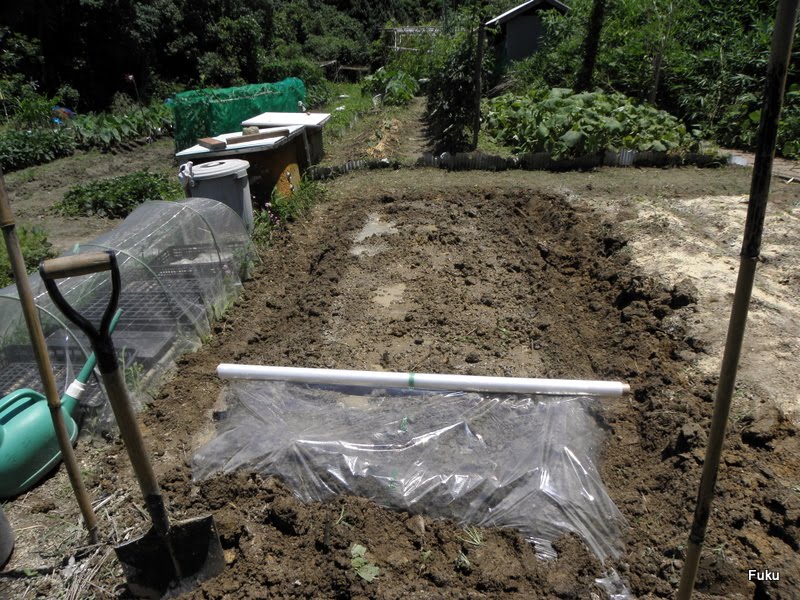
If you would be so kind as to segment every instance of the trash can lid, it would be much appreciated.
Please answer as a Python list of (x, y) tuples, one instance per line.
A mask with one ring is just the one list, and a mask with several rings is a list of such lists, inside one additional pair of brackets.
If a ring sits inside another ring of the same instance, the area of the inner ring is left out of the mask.
[(214, 161), (193, 165), (192, 170), (192, 178), (196, 180), (214, 179), (224, 177), (230, 175), (236, 175), (240, 177), (246, 176), (247, 170), (250, 166), (248, 161), (237, 159), (224, 160)]

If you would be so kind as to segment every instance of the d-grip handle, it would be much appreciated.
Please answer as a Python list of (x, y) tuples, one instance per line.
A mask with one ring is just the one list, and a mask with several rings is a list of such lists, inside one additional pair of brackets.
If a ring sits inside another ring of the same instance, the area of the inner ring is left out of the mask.
[(40, 263), (40, 273), (43, 279), (58, 279), (106, 271), (112, 269), (112, 262), (115, 257), (112, 251), (71, 255), (47, 260)]
[[(40, 275), (51, 298), (61, 311), (88, 336), (96, 356), (102, 379), (126, 448), (154, 524), (160, 534), (166, 535), (170, 527), (163, 501), (144, 443), (116, 355), (110, 333), (110, 324), (117, 307), (120, 290), (120, 275), (116, 257), (113, 251), (82, 254), (44, 261), (39, 266)], [(106, 271), (111, 270), (112, 294), (98, 329), (68, 304), (59, 290), (54, 279)]]
[[(119, 270), (115, 254), (110, 251), (80, 254), (43, 261), (39, 266), (39, 272), (46, 289), (52, 300), (68, 319), (78, 326), (88, 337), (96, 355), (100, 373), (111, 373), (118, 369), (118, 364), (110, 333), (111, 322), (118, 305), (121, 284)], [(111, 270), (112, 288), (111, 296), (98, 328), (74, 309), (62, 295), (56, 283), (56, 279), (108, 271)]]

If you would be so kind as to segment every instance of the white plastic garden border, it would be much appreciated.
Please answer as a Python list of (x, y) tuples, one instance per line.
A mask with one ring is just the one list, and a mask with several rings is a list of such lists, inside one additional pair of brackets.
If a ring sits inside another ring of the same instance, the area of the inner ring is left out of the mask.
[(217, 366), (217, 375), (223, 379), (273, 380), (318, 384), (366, 386), (377, 388), (408, 388), (432, 390), (486, 392), (503, 393), (521, 393), (557, 395), (620, 396), (630, 393), (630, 386), (626, 383), (601, 381), (479, 376), (372, 371), (245, 365), (223, 363)]

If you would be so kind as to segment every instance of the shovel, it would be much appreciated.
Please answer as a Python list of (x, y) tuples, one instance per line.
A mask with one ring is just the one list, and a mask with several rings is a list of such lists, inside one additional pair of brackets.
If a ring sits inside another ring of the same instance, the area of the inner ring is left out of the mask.
[[(200, 582), (218, 575), (224, 568), (224, 557), (214, 521), (210, 515), (176, 523), (170, 523), (162, 495), (153, 471), (119, 365), (109, 330), (112, 317), (117, 307), (120, 291), (120, 276), (115, 254), (111, 251), (64, 257), (45, 261), (40, 264), (39, 271), (49, 295), (62, 312), (86, 334), (96, 355), (101, 376), (126, 448), (152, 521), (152, 528), (141, 537), (116, 547), (115, 551), (123, 569), (131, 593), (140, 598), (155, 598), (171, 597), (189, 590)], [(60, 292), (55, 279), (83, 275), (111, 270), (112, 293), (98, 329), (68, 304)]]

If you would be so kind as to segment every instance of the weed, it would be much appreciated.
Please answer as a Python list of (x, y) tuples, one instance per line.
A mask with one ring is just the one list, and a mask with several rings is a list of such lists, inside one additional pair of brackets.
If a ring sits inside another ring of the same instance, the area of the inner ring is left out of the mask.
[(456, 569), (467, 572), (471, 571), (472, 566), (471, 563), (467, 557), (463, 552), (459, 552), (459, 554), (455, 560), (455, 565)]
[(354, 544), (351, 548), (351, 565), (359, 576), (367, 582), (372, 582), (380, 572), (380, 569), (373, 563), (368, 561), (365, 557), (367, 550), (365, 546), (358, 544)]
[(725, 551), (726, 544), (724, 542), (713, 548), (712, 552), (716, 558), (716, 563), (722, 563), (726, 562), (726, 558)]
[(476, 527), (472, 526), (467, 526), (464, 530), (466, 537), (458, 536), (458, 538), (466, 543), (476, 547), (484, 545), (484, 540), (480, 531)]
[(346, 512), (344, 507), (342, 507), (339, 516), (335, 522), (334, 521), (334, 526), (340, 525), (340, 524), (348, 527), (352, 527), (352, 524), (348, 522), (345, 518), (346, 516)]
[(305, 212), (313, 205), (326, 199), (327, 194), (327, 190), (318, 182), (306, 180), (301, 182), (292, 194), (288, 196), (283, 196), (276, 191), (273, 192), (273, 196), (271, 202), (266, 208), (273, 211), (280, 221), (292, 221)]

